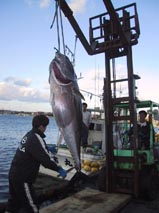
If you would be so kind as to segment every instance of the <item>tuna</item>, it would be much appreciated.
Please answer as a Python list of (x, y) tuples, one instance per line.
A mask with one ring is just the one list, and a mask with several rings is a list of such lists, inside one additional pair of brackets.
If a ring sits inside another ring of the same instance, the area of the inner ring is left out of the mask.
[(81, 100), (83, 97), (80, 92), (78, 87), (77, 78), (73, 66), (68, 57), (64, 55), (59, 52), (56, 52), (55, 57), (50, 64), (49, 71), (50, 73), (49, 77), (50, 89), (50, 98), (53, 114), (57, 124), (71, 153), (75, 163), (75, 167), (78, 171), (81, 169), (80, 156), (81, 128), (82, 128), (82, 107)]

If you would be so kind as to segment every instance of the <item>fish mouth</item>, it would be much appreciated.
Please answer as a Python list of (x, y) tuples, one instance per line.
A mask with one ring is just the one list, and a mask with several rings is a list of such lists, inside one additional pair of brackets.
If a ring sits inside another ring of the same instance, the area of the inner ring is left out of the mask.
[(56, 63), (57, 62), (53, 62), (53, 69), (55, 78), (61, 83), (63, 84), (67, 84), (71, 83), (71, 80), (65, 78), (60, 71)]

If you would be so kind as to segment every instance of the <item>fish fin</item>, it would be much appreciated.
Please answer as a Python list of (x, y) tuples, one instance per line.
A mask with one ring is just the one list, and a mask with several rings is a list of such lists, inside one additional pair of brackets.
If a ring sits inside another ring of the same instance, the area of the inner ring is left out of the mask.
[(63, 139), (63, 135), (61, 131), (59, 129), (59, 136), (57, 140), (57, 147), (58, 149), (61, 144)]
[(77, 88), (73, 87), (72, 86), (72, 91), (74, 95), (79, 96), (80, 96), (81, 99), (85, 100), (84, 96), (83, 96)]

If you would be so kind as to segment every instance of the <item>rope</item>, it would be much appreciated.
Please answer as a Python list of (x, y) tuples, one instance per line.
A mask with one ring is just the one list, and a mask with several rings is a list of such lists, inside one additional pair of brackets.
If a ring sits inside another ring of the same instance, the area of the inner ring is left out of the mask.
[[(55, 12), (52, 23), (51, 24), (50, 29), (52, 29), (54, 24), (56, 18), (57, 29), (57, 33), (58, 45), (58, 50), (60, 50), (60, 41), (59, 30), (58, 17), (58, 1), (56, 1), (55, 9), (56, 7)], [(56, 47), (55, 49), (57, 50)]]
[[(75, 53), (76, 49), (77, 39), (78, 38), (76, 34), (75, 40), (74, 53), (72, 53), (70, 49), (65, 45), (64, 33), (63, 26), (62, 17), (62, 13), (60, 7), (60, 1), (62, 0), (55, 0), (56, 2), (55, 8), (56, 6), (55, 12), (52, 23), (50, 27), (50, 29), (52, 29), (55, 21), (56, 20), (57, 33), (58, 47), (58, 51), (60, 52), (61, 45), (61, 41), (62, 39), (62, 43), (64, 55), (66, 55), (67, 48), (70, 54), (71, 52), (72, 58), (72, 63), (74, 67), (75, 65)], [(60, 35), (60, 29), (61, 31), (61, 38)], [(60, 23), (60, 28), (59, 26)]]
[(73, 64), (75, 67), (75, 57), (76, 47), (78, 36), (76, 34), (75, 39), (74, 51)]
[[(57, 25), (57, 33), (58, 45), (58, 49), (60, 52), (60, 37), (59, 26), (59, 22), (58, 11), (56, 17), (57, 23), (56, 21)], [(58, 2), (56, 2), (56, 6), (58, 7)]]
[(54, 24), (55, 20), (55, 19), (57, 15), (57, 13), (58, 5), (56, 3), (56, 8), (54, 16), (52, 23), (50, 27), (51, 30)]
[(62, 16), (61, 9), (59, 7), (60, 13), (60, 20), (61, 28), (62, 38), (63, 46), (64, 56), (65, 54), (65, 45), (64, 38), (63, 27)]

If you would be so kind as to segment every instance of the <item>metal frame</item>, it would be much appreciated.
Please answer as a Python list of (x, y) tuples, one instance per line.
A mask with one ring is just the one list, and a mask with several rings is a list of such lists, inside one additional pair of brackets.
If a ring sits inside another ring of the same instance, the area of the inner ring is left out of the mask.
[[(135, 84), (136, 76), (133, 71), (132, 46), (138, 43), (138, 40), (140, 33), (138, 17), (136, 6), (136, 4), (132, 4), (119, 8), (115, 10), (110, 0), (102, 0), (106, 8), (107, 12), (97, 16), (90, 18), (89, 22), (90, 24), (89, 33), (90, 31), (90, 43), (88, 42), (78, 24), (75, 19), (71, 10), (65, 0), (58, 0), (59, 5), (65, 16), (66, 16), (77, 35), (88, 54), (91, 55), (102, 53), (105, 53), (105, 71), (106, 77), (104, 80), (104, 97), (105, 119), (105, 141), (107, 149), (106, 162), (106, 167), (107, 171), (106, 176), (106, 191), (109, 192), (119, 191), (123, 192), (125, 189), (117, 190), (116, 184), (117, 176), (120, 175), (114, 168), (114, 162), (121, 161), (118, 157), (114, 157), (113, 146), (113, 138), (112, 127), (113, 123), (116, 119), (121, 120), (121, 119), (130, 120), (134, 127), (134, 132), (137, 136), (137, 127), (136, 104), (137, 100), (135, 90)], [(111, 70), (111, 65), (110, 67), (111, 60), (121, 56), (126, 56), (127, 62), (127, 78), (118, 80), (114, 79), (112, 81)], [(123, 160), (131, 161), (134, 165), (134, 171), (132, 174), (133, 183), (133, 188), (131, 192), (128, 192), (138, 196), (138, 168), (137, 137), (134, 137), (134, 156), (131, 158), (126, 158)], [(116, 86), (114, 85), (120, 81), (128, 81), (128, 97), (123, 97), (117, 98), (112, 92), (112, 85)], [(126, 103), (127, 103), (129, 107), (130, 115), (124, 118), (121, 116), (115, 117), (113, 111), (115, 108), (116, 104)], [(98, 20), (99, 24), (97, 26), (93, 24), (94, 20)], [(95, 31), (99, 31), (97, 37)]]

